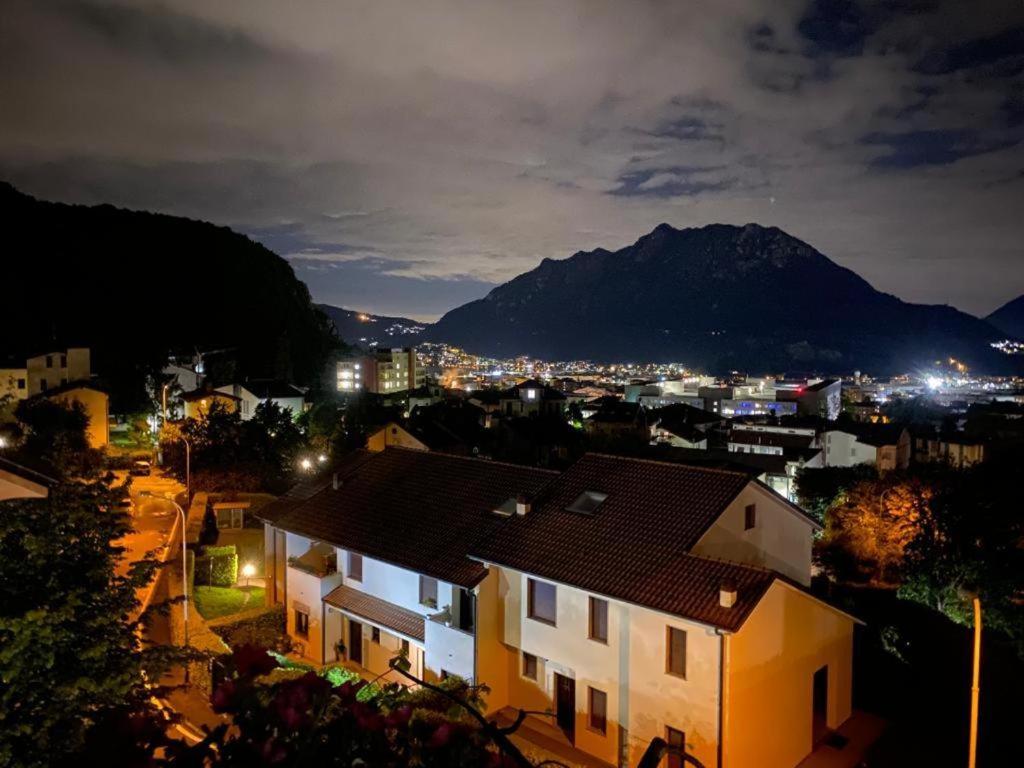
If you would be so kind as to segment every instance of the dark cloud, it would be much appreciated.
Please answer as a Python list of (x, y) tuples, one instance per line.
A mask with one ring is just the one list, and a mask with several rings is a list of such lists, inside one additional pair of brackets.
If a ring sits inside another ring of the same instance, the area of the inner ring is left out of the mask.
[(87, 203), (105, 202), (213, 220), (247, 233), (287, 257), (318, 299), (395, 314), (430, 317), (536, 265), (542, 258), (628, 244), (663, 220), (678, 226), (755, 221), (792, 231), (887, 292), (984, 313), (1024, 289), (1024, 265), (1019, 258), (1024, 208), (1022, 9), (1019, 0), (735, 0), (729, 3), (587, 0), (464, 3), (458, 0), (303, 3), (164, 0), (57, 2), (6, 0), (0, 32), (0, 176), (41, 197)]

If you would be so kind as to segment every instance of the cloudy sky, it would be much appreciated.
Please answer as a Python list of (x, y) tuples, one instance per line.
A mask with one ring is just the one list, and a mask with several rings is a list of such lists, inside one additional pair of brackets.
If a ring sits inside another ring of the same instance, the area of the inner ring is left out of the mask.
[(883, 289), (909, 300), (945, 304), (983, 315), (1024, 290), (1024, 2), (1017, 0), (685, 0), (662, 2), (581, 0), (312, 2), (175, 0), (123, 3), (0, 0), (0, 176), (35, 196), (72, 202), (108, 202), (213, 220), (246, 232), (288, 258), (318, 300), (360, 309), (429, 319), (550, 257), (629, 244), (663, 220), (677, 227), (751, 222), (781, 226)]

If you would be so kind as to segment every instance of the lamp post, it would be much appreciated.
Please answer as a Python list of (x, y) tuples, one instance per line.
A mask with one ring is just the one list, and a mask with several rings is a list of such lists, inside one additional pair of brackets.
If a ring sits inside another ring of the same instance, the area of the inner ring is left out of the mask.
[(982, 617), (980, 600), (976, 595), (973, 599), (974, 623), (974, 639), (973, 662), (969, 740), (969, 753), (968, 764), (969, 768), (975, 768), (976, 764), (978, 717), (980, 690), (980, 657), (981, 647)]
[[(186, 515), (184, 509), (176, 501), (170, 500), (179, 516), (181, 527), (182, 571), (182, 579), (184, 630), (184, 645), (187, 650), (189, 644), (189, 605), (187, 557)], [(186, 662), (184, 670), (185, 684), (189, 683), (190, 672), (188, 662)]]
[(167, 420), (167, 394), (170, 383), (162, 385), (162, 413), (164, 424)]
[(181, 436), (181, 440), (185, 444), (186, 450), (186, 501), (189, 508), (191, 504), (190, 465), (190, 442), (183, 436)]

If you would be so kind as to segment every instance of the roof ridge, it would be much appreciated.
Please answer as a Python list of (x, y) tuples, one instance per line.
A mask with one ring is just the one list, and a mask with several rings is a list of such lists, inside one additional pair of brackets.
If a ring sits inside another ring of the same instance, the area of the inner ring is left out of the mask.
[(441, 458), (454, 459), (487, 465), (498, 466), (505, 466), (517, 469), (557, 476), (563, 474), (556, 470), (517, 464), (510, 462), (493, 460), (475, 456), (465, 456), (437, 451), (424, 450), (402, 446), (388, 445), (381, 453), (389, 451), (395, 451), (429, 455)]
[(598, 457), (647, 463), (671, 467), (681, 467), (711, 473), (717, 473), (741, 476), (749, 479), (749, 473), (734, 469), (729, 469), (714, 467), (708, 467), (691, 464), (642, 457), (612, 454), (601, 452), (587, 452), (583, 456), (598, 456)]

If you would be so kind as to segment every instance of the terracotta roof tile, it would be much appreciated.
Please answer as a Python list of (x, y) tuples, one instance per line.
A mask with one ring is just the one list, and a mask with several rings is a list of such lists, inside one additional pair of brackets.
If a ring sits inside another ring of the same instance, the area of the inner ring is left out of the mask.
[(425, 618), (419, 614), (386, 601), (347, 586), (342, 585), (336, 588), (323, 598), (327, 604), (410, 638), (423, 642), (425, 638)]
[[(589, 453), (548, 486), (526, 516), (509, 518), (472, 551), (482, 561), (504, 565), (529, 574), (729, 629), (739, 624), (776, 576), (771, 571), (689, 555), (689, 550), (750, 481), (748, 473)], [(591, 515), (566, 509), (585, 491), (595, 491), (608, 495)], [(717, 603), (720, 582), (727, 577), (739, 586), (739, 601), (732, 609), (721, 609)]]
[(472, 544), (502, 521), (492, 510), (521, 493), (533, 495), (558, 476), (555, 472), (476, 459), (398, 448), (390, 448), (367, 459), (346, 475), (337, 491), (330, 484), (276, 519), (275, 526), (461, 586), (473, 587), (486, 575), (483, 565), (467, 557)]

